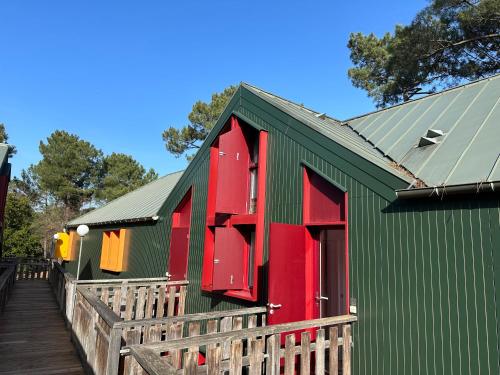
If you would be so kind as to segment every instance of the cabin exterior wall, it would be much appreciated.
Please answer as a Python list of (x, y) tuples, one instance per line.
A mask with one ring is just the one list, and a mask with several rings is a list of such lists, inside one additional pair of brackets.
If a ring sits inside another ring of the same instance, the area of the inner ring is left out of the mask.
[(476, 373), (499, 374), (500, 260), (500, 201), (498, 196), (449, 200), (429, 200), (397, 201), (393, 190), (406, 187), (406, 183), (286, 115), (241, 87), (204, 144), (165, 203), (158, 224), (134, 228), (130, 267), (124, 275), (109, 275), (98, 270), (102, 231), (91, 229), (81, 265), (91, 264), (92, 277), (145, 277), (164, 276), (166, 269), (168, 252), (171, 214), (189, 188), (193, 187), (193, 198), (188, 275), (189, 283), (186, 313), (228, 309), (252, 305), (246, 301), (200, 291), (204, 244), (209, 158), (209, 145), (232, 113), (269, 133), (266, 196), (264, 256), (259, 305), (267, 303), (265, 271), (268, 256), (269, 226), (271, 222), (302, 224), (303, 164), (308, 164), (348, 191), (350, 297), (356, 300), (358, 322), (354, 325), (353, 374)]

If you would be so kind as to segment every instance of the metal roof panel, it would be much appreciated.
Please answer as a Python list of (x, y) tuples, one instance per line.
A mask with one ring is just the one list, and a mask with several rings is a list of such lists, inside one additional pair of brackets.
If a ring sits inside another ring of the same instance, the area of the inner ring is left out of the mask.
[(81, 216), (70, 221), (67, 226), (76, 226), (82, 224), (92, 225), (116, 222), (125, 222), (154, 217), (158, 215), (159, 211), (172, 190), (182, 175), (183, 171), (179, 171), (162, 177), (120, 197), (99, 208), (93, 210)]

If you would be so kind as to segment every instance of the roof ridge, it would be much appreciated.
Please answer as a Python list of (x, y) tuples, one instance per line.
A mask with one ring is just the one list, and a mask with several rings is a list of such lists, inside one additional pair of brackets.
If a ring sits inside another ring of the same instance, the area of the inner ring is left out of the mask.
[(340, 122), (344, 124), (350, 121), (381, 112), (405, 105), (439, 95), (443, 94), (447, 92), (456, 90), (460, 89), (477, 84), (486, 80), (490, 80), (500, 78), (500, 72), (491, 76), (478, 79), (466, 83), (451, 87), (445, 89), (434, 93), (429, 94), (424, 96), (403, 102), (384, 108), (379, 109), (362, 114), (355, 116), (349, 118), (341, 121)]
[(344, 121), (342, 121), (336, 118), (334, 118), (330, 116), (325, 113), (317, 111), (313, 109), (297, 103), (291, 100), (287, 99), (283, 97), (262, 89), (258, 87), (245, 82), (241, 82), (242, 87), (243, 86), (247, 86), (256, 90), (261, 91), (261, 92), (279, 99), (296, 106), (300, 108), (308, 111), (316, 115), (319, 114), (323, 114), (323, 116), (340, 124)]

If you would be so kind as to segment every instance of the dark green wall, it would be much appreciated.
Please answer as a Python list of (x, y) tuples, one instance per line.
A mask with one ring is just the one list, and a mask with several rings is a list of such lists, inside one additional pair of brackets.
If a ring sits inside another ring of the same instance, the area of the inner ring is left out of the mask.
[[(208, 173), (208, 146), (231, 113), (236, 113), (256, 126), (269, 131), (269, 143), (266, 210), (266, 229), (270, 222), (300, 224), (302, 219), (302, 161), (309, 164), (349, 191), (350, 294), (357, 300), (359, 322), (354, 327), (354, 374), (499, 374), (499, 326), (500, 286), (500, 202), (498, 197), (468, 198), (449, 200), (430, 200), (396, 201), (394, 190), (405, 187), (407, 183), (384, 171), (298, 122), (241, 88), (226, 110), (216, 128), (189, 167), (165, 204), (158, 224), (133, 229), (133, 244), (129, 272), (121, 276), (162, 276), (166, 269), (170, 214), (190, 186), (194, 188), (189, 267), (188, 312), (234, 308), (241, 304), (236, 300), (221, 300), (215, 295), (203, 294), (200, 289)], [(91, 233), (88, 241), (93, 257), (91, 269), (94, 277), (111, 277), (98, 271), (101, 234), (96, 231), (95, 239)], [(266, 244), (265, 261), (268, 252)]]

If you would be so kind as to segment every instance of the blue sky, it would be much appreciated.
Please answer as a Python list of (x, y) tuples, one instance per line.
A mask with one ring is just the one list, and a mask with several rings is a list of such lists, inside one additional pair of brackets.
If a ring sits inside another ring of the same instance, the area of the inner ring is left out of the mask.
[(154, 167), (161, 175), (186, 167), (185, 158), (177, 159), (167, 153), (161, 138), (162, 131), (169, 126), (183, 126), (194, 102), (199, 99), (208, 100), (213, 92), (223, 90), (226, 86), (244, 81), (338, 118), (343, 119), (372, 110), (374, 106), (363, 91), (353, 87), (347, 77), (347, 70), (350, 66), (349, 53), (346, 45), (350, 31), (373, 32), (379, 35), (386, 31), (392, 31), (396, 23), (408, 23), (418, 10), (426, 5), (426, 1), (381, 0), (377, 1), (200, 1), (4, 1), (0, 6), (2, 29), (0, 36), (0, 121), (4, 123), (10, 136), (9, 142), (17, 146), (18, 153), (12, 160), (14, 175), (39, 160), (38, 144), (56, 129), (64, 129), (94, 144), (106, 154), (117, 152), (129, 153), (147, 168)]

